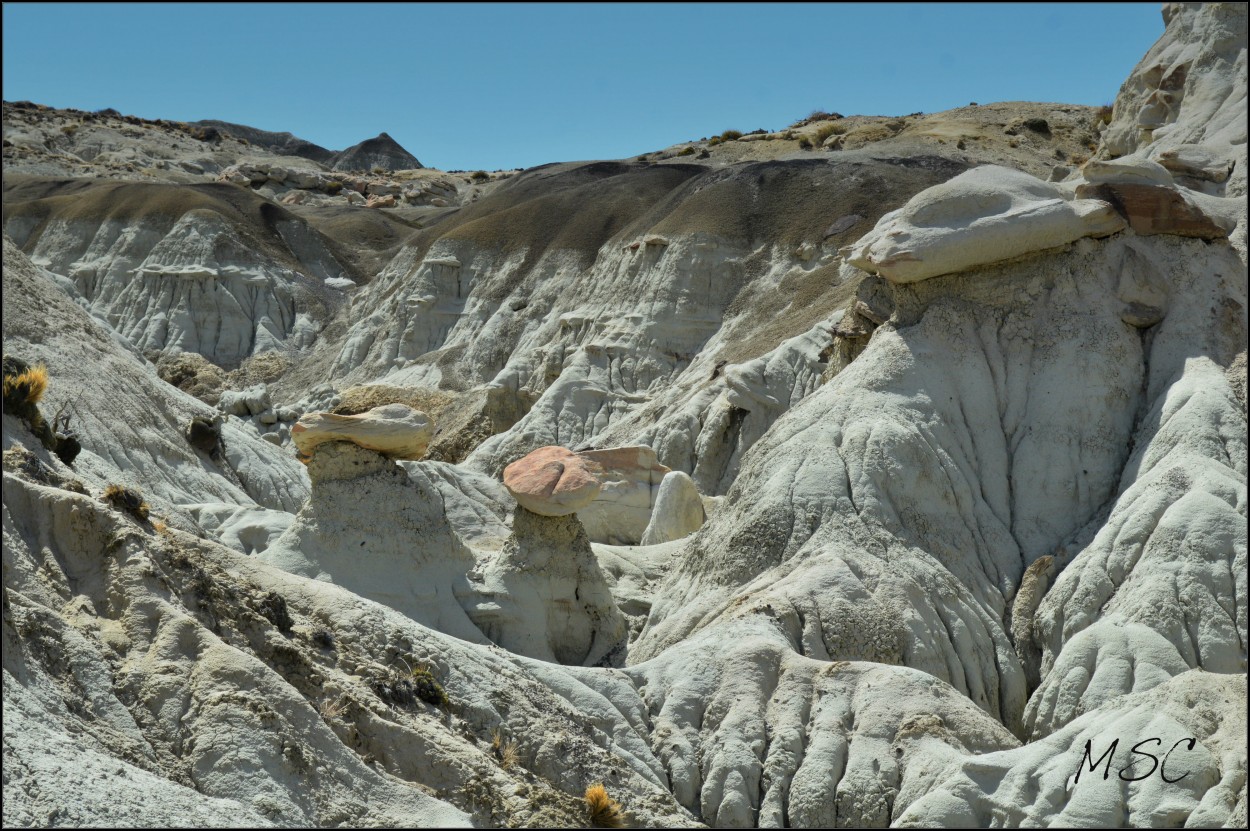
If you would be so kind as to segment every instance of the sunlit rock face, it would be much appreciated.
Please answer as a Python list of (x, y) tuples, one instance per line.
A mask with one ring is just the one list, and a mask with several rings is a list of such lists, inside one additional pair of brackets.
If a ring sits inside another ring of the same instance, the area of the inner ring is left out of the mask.
[[(4, 354), (47, 369), (47, 386), (3, 416), (5, 825), (584, 827), (587, 787), (601, 783), (632, 825), (651, 827), (1246, 827), (1247, 576), (1246, 6), (1169, 3), (1164, 34), (1124, 83), (1108, 122), (1092, 107), (1011, 102), (894, 119), (829, 115), (792, 128), (808, 138), (832, 124), (825, 150), (802, 151), (783, 133), (670, 148), (642, 161), (577, 162), (478, 177), (424, 170), (342, 173), (293, 137), (252, 132), (262, 147), (155, 122), (5, 103)], [(74, 437), (82, 451), (67, 462), (43, 444), (47, 434)]]

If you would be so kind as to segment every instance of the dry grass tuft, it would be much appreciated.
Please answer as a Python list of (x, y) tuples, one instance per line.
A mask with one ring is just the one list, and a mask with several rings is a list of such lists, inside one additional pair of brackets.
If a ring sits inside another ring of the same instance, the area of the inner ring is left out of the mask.
[(502, 732), (497, 729), (492, 733), (492, 741), (491, 748), (502, 769), (509, 770), (517, 764), (519, 757), (515, 742), (504, 738)]
[(48, 374), (46, 366), (41, 364), (28, 368), (15, 375), (6, 375), (3, 379), (3, 396), (5, 403), (18, 402), (28, 406), (32, 406), (38, 403), (46, 391), (48, 384)]
[(118, 509), (127, 512), (140, 521), (147, 521), (149, 513), (149, 507), (138, 491), (116, 484), (109, 484), (103, 493), (102, 499), (108, 502)]
[(610, 797), (601, 782), (588, 787), (584, 794), (584, 800), (590, 815), (590, 821), (595, 827), (610, 828), (619, 828), (625, 825), (625, 817), (621, 805)]

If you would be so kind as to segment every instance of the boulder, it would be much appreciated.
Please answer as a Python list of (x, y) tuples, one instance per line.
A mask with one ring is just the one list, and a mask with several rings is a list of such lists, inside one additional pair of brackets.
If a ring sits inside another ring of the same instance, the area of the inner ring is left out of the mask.
[(399, 194), (401, 190), (400, 186), (393, 183), (385, 182), (373, 182), (368, 185), (368, 194), (372, 196), (382, 196)]
[(985, 164), (917, 194), (901, 208), (884, 215), (870, 233), (841, 251), (849, 263), (898, 283), (908, 283), (1005, 260), (1063, 245), (1084, 237), (1104, 237), (1124, 229), (1124, 219), (1105, 201), (1084, 198), (1068, 201), (1062, 188), (1016, 170)]
[(640, 445), (580, 452), (576, 455), (598, 466), (601, 489), (592, 502), (577, 513), (592, 541), (611, 544), (638, 545), (649, 524), (660, 486), (670, 468), (659, 463), (655, 451), (648, 446)]
[(599, 466), (591, 463), (578, 454), (560, 446), (548, 446), (536, 450), (506, 467), (503, 474), (504, 485), (521, 506), (536, 514), (554, 517), (572, 514), (589, 505), (600, 493), (601, 487)]
[(392, 193), (384, 196), (370, 196), (365, 204), (366, 207), (373, 208), (386, 208), (395, 207), (397, 203), (396, 198)]
[(1185, 144), (1159, 152), (1155, 158), (1158, 163), (1172, 173), (1200, 180), (1221, 183), (1227, 180), (1233, 166), (1230, 160), (1213, 149), (1202, 145)]
[(282, 204), (291, 205), (304, 204), (308, 202), (309, 196), (308, 192), (304, 190), (293, 190), (283, 195), (280, 201)]
[(1127, 183), (1169, 186), (1173, 183), (1171, 173), (1160, 163), (1148, 159), (1131, 157), (1127, 158), (1100, 160), (1096, 159), (1088, 161), (1082, 168), (1082, 176), (1088, 183)]
[(1167, 234), (1211, 240), (1226, 238), (1232, 230), (1232, 224), (1210, 216), (1174, 187), (1124, 182), (1110, 182), (1098, 184), (1087, 184), (1077, 187), (1077, 196), (1083, 199), (1092, 198), (1108, 202), (1127, 220), (1130, 227), (1139, 235)]
[(356, 205), (363, 205), (366, 201), (364, 196), (355, 190), (345, 189), (342, 194), (349, 204)]
[(320, 189), (324, 184), (323, 178), (315, 172), (306, 170), (292, 169), (287, 174), (287, 184), (293, 187), (303, 189)]
[(703, 525), (705, 514), (702, 498), (695, 484), (688, 474), (680, 471), (671, 471), (661, 480), (650, 521), (641, 538), (641, 545), (650, 545), (680, 539), (696, 531)]
[(300, 418), (290, 431), (298, 452), (304, 457), (311, 456), (313, 449), (326, 442), (349, 442), (392, 459), (421, 459), (433, 435), (433, 426), (426, 415), (403, 404), (387, 404), (356, 415), (346, 416), (323, 412), (309, 413)]
[(218, 401), (218, 408), (228, 414), (243, 417), (248, 417), (262, 413), (271, 408), (271, 399), (267, 388), (263, 385), (257, 385), (241, 390), (228, 390), (222, 393)]

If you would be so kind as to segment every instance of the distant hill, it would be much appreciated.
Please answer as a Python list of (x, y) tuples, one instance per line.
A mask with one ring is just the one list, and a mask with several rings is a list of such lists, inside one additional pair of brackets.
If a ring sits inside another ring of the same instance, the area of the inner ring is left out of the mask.
[(335, 155), (331, 168), (338, 171), (369, 171), (377, 167), (390, 171), (422, 168), (423, 166), (416, 157), (411, 154), (386, 133), (382, 132), (376, 137), (357, 144)]
[(325, 164), (330, 164), (337, 155), (335, 152), (300, 138), (289, 132), (272, 132), (248, 126), (210, 119), (195, 122), (198, 126), (213, 127), (223, 132), (280, 154), (303, 157)]
[(416, 158), (385, 132), (341, 151), (332, 151), (287, 132), (271, 132), (248, 126), (210, 119), (194, 122), (197, 126), (211, 127), (279, 154), (303, 157), (324, 164), (337, 171), (370, 171), (379, 167), (387, 171), (417, 169), (425, 167)]

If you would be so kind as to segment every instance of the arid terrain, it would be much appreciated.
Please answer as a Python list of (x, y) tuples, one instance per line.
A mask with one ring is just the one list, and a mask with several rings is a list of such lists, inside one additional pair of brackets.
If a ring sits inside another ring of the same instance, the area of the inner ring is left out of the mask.
[(384, 133), (343, 150), (223, 121), (185, 123), (4, 101), (3, 820), (6, 827), (1245, 827), (1247, 823), (1247, 6), (1167, 3), (1164, 33), (1124, 82), (1111, 108), (1008, 101), (892, 117), (817, 112), (779, 132), (721, 132), (627, 159), (569, 162), (513, 171), (436, 171)]

